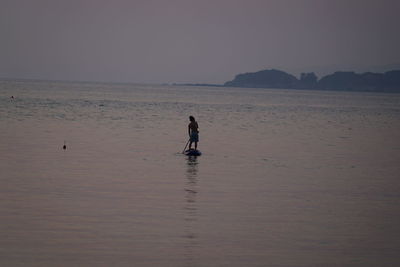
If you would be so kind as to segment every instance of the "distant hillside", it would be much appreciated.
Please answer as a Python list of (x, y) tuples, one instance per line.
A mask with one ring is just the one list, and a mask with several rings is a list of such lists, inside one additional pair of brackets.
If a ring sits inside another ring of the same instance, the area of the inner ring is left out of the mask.
[(395, 70), (382, 73), (374, 73), (370, 72), (359, 74), (352, 72), (338, 72), (322, 77), (319, 81), (317, 76), (313, 73), (302, 73), (300, 79), (299, 79), (292, 75), (279, 70), (272, 69), (249, 73), (239, 74), (231, 81), (226, 82), (223, 86), (232, 87), (273, 88), (300, 89), (333, 90), (348, 91), (360, 91), (383, 92), (395, 92), (400, 93), (400, 70)]
[(235, 80), (231, 81), (225, 83), (224, 86), (233, 87), (250, 87), (259, 88), (257, 87), (266, 88), (293, 88), (299, 80), (295, 76), (291, 75), (279, 70), (265, 70), (253, 73), (248, 73), (236, 75)]
[(352, 72), (335, 72), (334, 74), (328, 75), (320, 79), (317, 84), (317, 89), (328, 90), (334, 90), (357, 91), (386, 92), (400, 92), (400, 70), (399, 70), (382, 73), (374, 73), (370, 72), (359, 74)]

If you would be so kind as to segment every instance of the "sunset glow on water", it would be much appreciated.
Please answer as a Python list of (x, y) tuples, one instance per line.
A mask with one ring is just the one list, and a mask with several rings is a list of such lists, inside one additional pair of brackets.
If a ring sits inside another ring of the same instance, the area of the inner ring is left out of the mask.
[[(1, 171), (0, 218), (0, 264), (6, 266), (297, 266), (393, 266), (399, 262), (399, 207), (400, 114), (400, 95), (382, 94), (254, 89), (75, 83), (29, 82), (9, 82), (0, 83), (0, 167)], [(188, 115), (195, 115), (200, 127), (200, 157), (188, 157), (181, 154), (187, 140)]]

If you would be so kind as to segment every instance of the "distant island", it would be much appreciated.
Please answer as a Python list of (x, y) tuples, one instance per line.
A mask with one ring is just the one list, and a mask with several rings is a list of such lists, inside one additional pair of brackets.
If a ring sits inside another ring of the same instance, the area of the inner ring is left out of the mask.
[(318, 78), (313, 72), (309, 73), (302, 73), (299, 79), (292, 75), (279, 70), (271, 69), (251, 73), (239, 74), (231, 81), (226, 82), (223, 86), (236, 87), (271, 88), (302, 89), (328, 90), (343, 91), (358, 91), (381, 92), (393, 92), (400, 93), (400, 70), (395, 70), (382, 73), (376, 73), (368, 72), (360, 74), (353, 72), (347, 72), (339, 71), (329, 75), (325, 76), (318, 80)]
[(381, 92), (400, 93), (400, 70), (394, 70), (383, 73), (373, 73), (371, 72), (361, 73), (338, 71), (318, 79), (314, 72), (306, 73), (302, 73), (299, 79), (292, 75), (280, 70), (271, 69), (256, 72), (240, 74), (236, 75), (234, 79), (221, 85), (215, 84), (182, 84), (180, 85), (197, 86), (239, 87), (248, 88), (266, 88), (289, 89), (331, 90), (338, 91), (352, 91), (375, 92)]

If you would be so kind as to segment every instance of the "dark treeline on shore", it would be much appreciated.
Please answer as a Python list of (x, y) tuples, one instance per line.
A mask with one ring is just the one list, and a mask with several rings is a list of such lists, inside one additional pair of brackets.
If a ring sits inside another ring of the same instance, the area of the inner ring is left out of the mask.
[(302, 73), (299, 78), (280, 70), (270, 69), (272, 70), (264, 70), (256, 72), (240, 74), (236, 75), (234, 79), (221, 85), (217, 84), (182, 84), (180, 85), (199, 86), (237, 87), (250, 88), (271, 88), (294, 89), (324, 90), (345, 91), (383, 92), (391, 92), (400, 93), (400, 70), (395, 70), (382, 73), (371, 73), (373, 72), (360, 73), (339, 71), (325, 76), (320, 79), (313, 72), (307, 73)]
[(339, 71), (329, 75), (325, 76), (318, 80), (318, 78), (313, 72), (309, 73), (302, 73), (299, 79), (292, 75), (282, 71), (272, 69), (251, 73), (239, 74), (231, 81), (226, 82), (223, 86), (236, 87), (271, 88), (302, 89), (328, 90), (351, 91), (389, 92), (400, 92), (400, 70), (395, 70), (382, 73), (376, 73), (368, 72), (359, 74), (354, 72), (345, 72)]

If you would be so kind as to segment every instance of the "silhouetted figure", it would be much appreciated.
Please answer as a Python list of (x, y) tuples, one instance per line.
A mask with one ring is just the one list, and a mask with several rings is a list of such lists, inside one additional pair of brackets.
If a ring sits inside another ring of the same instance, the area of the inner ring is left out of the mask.
[(66, 150), (66, 144), (64, 140), (64, 142), (63, 149)]
[(189, 116), (190, 122), (188, 126), (188, 133), (190, 138), (189, 149), (190, 151), (193, 141), (195, 144), (195, 149), (197, 149), (197, 145), (199, 141), (199, 132), (198, 128), (199, 128), (198, 124), (193, 116)]
[(9, 97), (12, 99), (14, 99), (14, 96)]

